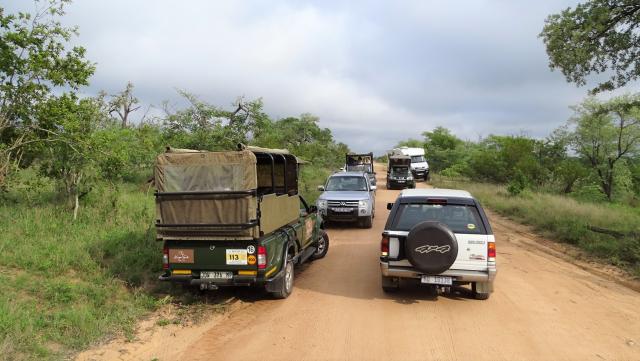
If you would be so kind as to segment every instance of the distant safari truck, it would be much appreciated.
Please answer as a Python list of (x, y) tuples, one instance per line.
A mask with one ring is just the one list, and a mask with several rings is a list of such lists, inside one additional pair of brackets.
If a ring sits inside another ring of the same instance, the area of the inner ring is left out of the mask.
[(415, 180), (410, 170), (411, 160), (411, 156), (388, 154), (387, 181), (387, 189), (398, 188), (402, 189), (407, 188), (415, 188)]
[(163, 266), (164, 271), (159, 280), (185, 283), (205, 289), (216, 289), (222, 286), (263, 286), (277, 298), (285, 298), (293, 291), (294, 265), (310, 260), (321, 258), (328, 252), (329, 240), (323, 229), (322, 219), (315, 206), (307, 204), (298, 193), (298, 159), (286, 150), (267, 149), (241, 146), (235, 151), (217, 152), (171, 149), (157, 157), (155, 171), (157, 217), (156, 221), (157, 239), (164, 242)]

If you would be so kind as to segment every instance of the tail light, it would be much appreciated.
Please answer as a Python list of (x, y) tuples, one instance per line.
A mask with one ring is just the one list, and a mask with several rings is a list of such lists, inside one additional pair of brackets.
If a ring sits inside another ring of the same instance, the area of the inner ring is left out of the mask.
[(165, 270), (169, 269), (169, 250), (167, 246), (165, 245), (163, 249), (163, 259), (162, 257), (163, 269)]
[(389, 238), (387, 235), (383, 235), (381, 242), (381, 257), (388, 257), (389, 251)]
[(489, 242), (488, 245), (488, 252), (487, 257), (488, 255), (488, 261), (491, 262), (491, 261), (495, 262), (496, 254), (496, 247), (495, 242)]
[(257, 260), (258, 268), (260, 269), (264, 269), (266, 268), (267, 260), (267, 255), (266, 248), (263, 246), (258, 246), (258, 253)]

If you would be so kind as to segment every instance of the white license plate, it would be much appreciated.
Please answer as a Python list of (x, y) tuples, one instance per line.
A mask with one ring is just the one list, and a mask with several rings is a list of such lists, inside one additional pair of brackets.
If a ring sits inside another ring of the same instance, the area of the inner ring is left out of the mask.
[(421, 278), (421, 283), (429, 284), (446, 285), (452, 285), (452, 279), (451, 277), (441, 276), (432, 276), (422, 275)]
[(245, 249), (226, 249), (226, 264), (229, 265), (247, 265), (247, 250)]
[(336, 212), (347, 213), (345, 212), (350, 212), (353, 210), (350, 208), (332, 208), (332, 211)]
[(402, 180), (399, 180), (396, 182), (400, 183), (404, 183), (406, 181)]
[(200, 278), (203, 279), (232, 279), (233, 275), (232, 272), (209, 271), (201, 271), (200, 274)]

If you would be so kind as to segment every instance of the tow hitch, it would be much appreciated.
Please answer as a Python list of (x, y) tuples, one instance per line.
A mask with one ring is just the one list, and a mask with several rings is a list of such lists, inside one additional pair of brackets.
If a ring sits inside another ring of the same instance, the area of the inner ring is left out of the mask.
[(218, 286), (212, 283), (200, 283), (200, 290), (204, 291), (205, 290), (217, 290), (218, 288)]

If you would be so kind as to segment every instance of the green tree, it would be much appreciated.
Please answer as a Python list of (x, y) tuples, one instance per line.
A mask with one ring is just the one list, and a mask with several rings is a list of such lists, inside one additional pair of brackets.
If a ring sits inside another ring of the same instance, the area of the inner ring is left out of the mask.
[(596, 92), (620, 87), (637, 78), (640, 74), (640, 3), (636, 0), (590, 0), (571, 8), (567, 8), (560, 13), (551, 15), (546, 19), (544, 27), (540, 35), (543, 38), (550, 61), (550, 69), (560, 69), (568, 81), (581, 86), (586, 84), (586, 76), (606, 72), (610, 77), (591, 91)]
[(600, 188), (609, 201), (613, 198), (615, 175), (617, 164), (621, 159), (632, 159), (640, 153), (640, 107), (636, 105), (640, 100), (640, 95), (624, 95), (605, 102), (600, 101), (593, 97), (588, 98), (578, 106), (574, 107), (576, 114), (569, 122), (574, 128), (571, 137), (572, 146), (575, 152), (585, 159), (598, 178)]
[(421, 133), (425, 137), (424, 146), (427, 160), (432, 171), (439, 172), (456, 164), (464, 163), (466, 159), (464, 148), (465, 143), (454, 135), (446, 128), (440, 126), (430, 131)]
[(55, 97), (52, 90), (57, 89), (76, 90), (80, 87), (88, 84), (88, 80), (94, 71), (94, 65), (84, 59), (85, 49), (79, 46), (68, 47), (69, 40), (77, 33), (76, 28), (62, 26), (59, 19), (64, 13), (64, 8), (68, 0), (50, 1), (35, 1), (38, 9), (34, 14), (22, 12), (15, 14), (6, 14), (4, 8), (0, 6), (0, 186), (11, 162), (21, 159), (28, 162), (32, 159), (33, 155), (22, 157), (18, 154), (24, 153), (24, 146), (31, 144), (45, 134), (36, 128), (52, 129), (49, 117), (36, 118), (37, 106)]
[(73, 218), (76, 219), (80, 205), (79, 201), (82, 196), (90, 191), (90, 185), (96, 175), (96, 163), (104, 151), (96, 147), (94, 136), (97, 129), (104, 120), (105, 115), (101, 110), (100, 105), (92, 98), (79, 99), (75, 94), (69, 93), (49, 100), (39, 108), (38, 112), (49, 117), (56, 125), (55, 131), (47, 131), (43, 141), (50, 141), (44, 151), (43, 157), (40, 161), (41, 170), (43, 174), (59, 180), (73, 210)]
[(212, 105), (185, 91), (178, 91), (190, 105), (174, 112), (165, 101), (164, 107), (165, 113), (163, 124), (166, 136), (166, 144), (177, 147), (207, 150), (233, 149), (239, 143), (248, 143), (253, 137), (257, 137), (270, 121), (267, 115), (262, 111), (263, 105), (261, 98), (249, 102), (240, 97), (233, 105), (233, 111), (223, 109)]
[(501, 136), (491, 135), (478, 144), (470, 156), (469, 165), (471, 176), (496, 182), (505, 183), (511, 180), (517, 175), (521, 178), (526, 178), (526, 184), (533, 180), (537, 180), (540, 173), (540, 165), (536, 157), (536, 141), (526, 136)]

